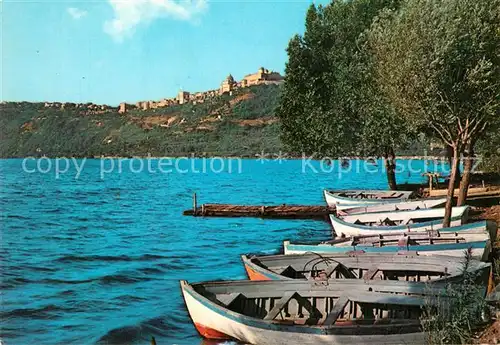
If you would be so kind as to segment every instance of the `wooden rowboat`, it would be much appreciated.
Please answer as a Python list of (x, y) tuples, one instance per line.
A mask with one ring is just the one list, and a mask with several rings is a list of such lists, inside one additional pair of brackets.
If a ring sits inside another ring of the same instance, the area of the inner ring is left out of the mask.
[(324, 194), (325, 200), (329, 206), (334, 206), (338, 204), (359, 204), (389, 202), (399, 202), (408, 200), (415, 192), (409, 191), (395, 191), (373, 190), (346, 190), (332, 191), (324, 190)]
[(182, 292), (188, 312), (198, 332), (205, 338), (236, 340), (249, 344), (267, 345), (358, 344), (362, 343), (385, 344), (424, 344), (424, 335), (421, 330), (420, 319), (424, 307), (446, 302), (449, 298), (444, 296), (443, 285), (429, 286), (424, 283), (395, 281), (365, 281), (347, 279), (330, 281), (326, 283), (301, 280), (277, 281), (230, 281), (190, 284), (184, 280), (180, 282)]
[(363, 213), (378, 212), (386, 212), (408, 210), (428, 209), (443, 206), (446, 202), (446, 198), (437, 198), (433, 199), (425, 199), (406, 201), (394, 203), (360, 204), (339, 204), (335, 205), (338, 215), (346, 215)]
[[(361, 225), (377, 226), (382, 225), (403, 225), (414, 224), (416, 223), (443, 219), (445, 214), (445, 208), (432, 208), (434, 209), (412, 210), (389, 212), (378, 212), (339, 216), (339, 218), (346, 222)], [(468, 219), (469, 206), (461, 206), (459, 207), (453, 207), (451, 216), (455, 218), (460, 217), (462, 222), (465, 223)]]
[(417, 253), (421, 255), (446, 255), (458, 257), (463, 257), (466, 250), (470, 250), (473, 258), (480, 260), (487, 260), (491, 249), (491, 228), (484, 221), (463, 226), (431, 231), (401, 232), (357, 236), (337, 239), (315, 244), (293, 244), (288, 241), (284, 242), (284, 254), (303, 254), (309, 252), (321, 254), (327, 254), (353, 252), (361, 251), (367, 253)]
[[(437, 230), (442, 228), (442, 219), (411, 224), (406, 224), (390, 226), (375, 226), (350, 223), (338, 218), (334, 215), (330, 215), (330, 220), (336, 236), (347, 236), (370, 235), (381, 233), (392, 232), (422, 231)], [(464, 224), (462, 216), (451, 217), (450, 226), (455, 227)]]
[[(336, 254), (322, 254), (312, 253), (285, 255), (248, 256), (244, 255), (241, 256), (245, 269), (250, 280), (279, 280), (302, 279), (316, 280), (335, 279), (393, 280), (447, 282), (454, 281), (461, 281), (463, 273), (463, 258), (435, 255), (437, 256), (428, 256), (415, 254), (403, 255), (393, 254), (357, 252), (353, 254), (342, 253)], [(487, 287), (491, 265), (477, 260), (470, 260), (467, 270), (475, 275), (483, 285)]]
[(499, 284), (489, 293), (486, 299), (487, 302), (493, 305), (500, 305), (500, 284)]

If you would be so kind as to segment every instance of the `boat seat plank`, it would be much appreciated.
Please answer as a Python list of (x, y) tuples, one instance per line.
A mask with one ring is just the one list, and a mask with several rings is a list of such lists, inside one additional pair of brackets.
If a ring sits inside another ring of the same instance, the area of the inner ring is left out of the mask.
[[(434, 301), (415, 297), (411, 296), (398, 295), (378, 294), (364, 293), (360, 293), (352, 300), (358, 303), (373, 304), (393, 305), (416, 306), (423, 306), (427, 303), (431, 303)], [(441, 299), (445, 298), (447, 297), (441, 297)]]
[(433, 272), (431, 271), (438, 272), (445, 272), (446, 266), (435, 264), (428, 264), (404, 265), (392, 263), (381, 263), (378, 267), (379, 270), (386, 271), (420, 271)]
[[(366, 292), (370, 286), (375, 292), (380, 291), (387, 291), (387, 289), (391, 289), (391, 291), (397, 291), (401, 293), (407, 292), (408, 288), (404, 286), (398, 287), (391, 285), (387, 284), (378, 286), (376, 285), (363, 285), (362, 288), (357, 288), (353, 287), (351, 290), (352, 296), (356, 296), (357, 293), (362, 293)], [(337, 291), (303, 291), (301, 297), (306, 298), (326, 298), (342, 294), (345, 290), (339, 290)], [(253, 293), (249, 292), (244, 294), (245, 298), (249, 299), (258, 298), (273, 298), (277, 299), (282, 297), (283, 295), (280, 291), (274, 292), (264, 291), (266, 292), (255, 292)], [(415, 293), (422, 293), (426, 292), (430, 288), (419, 287), (415, 289)], [(373, 282), (379, 282), (378, 280)], [(379, 280), (382, 282), (384, 280)]]
[(288, 291), (283, 294), (283, 296), (278, 300), (277, 300), (273, 307), (264, 318), (264, 320), (273, 320), (280, 312), (283, 308), (297, 293), (294, 291)]
[(399, 255), (411, 255), (413, 256), (418, 255), (418, 252), (414, 250), (400, 250), (396, 253)]
[(342, 312), (349, 301), (348, 297), (344, 295), (345, 296), (340, 296), (340, 297), (335, 303), (332, 309), (328, 315), (323, 323), (323, 326), (329, 326), (333, 324), (336, 321), (340, 314)]
[(231, 294), (226, 294), (216, 296), (218, 297), (216, 298), (226, 306), (228, 306), (237, 298), (242, 294), (240, 293), (229, 293)]

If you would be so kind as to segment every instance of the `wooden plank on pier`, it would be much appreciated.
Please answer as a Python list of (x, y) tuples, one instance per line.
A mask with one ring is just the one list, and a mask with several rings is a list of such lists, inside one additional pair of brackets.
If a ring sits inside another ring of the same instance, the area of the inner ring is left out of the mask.
[(214, 217), (251, 217), (274, 218), (292, 218), (299, 219), (303, 218), (308, 219), (324, 219), (330, 214), (335, 213), (335, 209), (328, 206), (293, 205), (265, 206), (262, 205), (256, 206), (221, 204), (203, 204), (202, 206), (192, 210), (187, 210), (183, 212), (184, 215)]
[[(479, 197), (489, 197), (500, 196), (500, 188), (492, 186), (493, 187), (473, 187), (469, 188), (467, 196), (468, 198)], [(433, 197), (446, 196), (447, 194), (447, 189), (434, 189), (429, 191), (429, 196)], [(458, 195), (459, 189), (454, 189), (454, 195)]]

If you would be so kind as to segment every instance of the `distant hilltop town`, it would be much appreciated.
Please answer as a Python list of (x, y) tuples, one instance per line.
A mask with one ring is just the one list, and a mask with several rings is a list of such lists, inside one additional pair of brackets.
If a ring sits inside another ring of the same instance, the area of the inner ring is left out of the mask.
[(131, 109), (135, 109), (146, 110), (167, 107), (174, 105), (190, 103), (195, 104), (204, 102), (207, 100), (220, 95), (227, 94), (231, 94), (234, 90), (255, 85), (268, 84), (278, 84), (283, 81), (283, 77), (278, 73), (261, 67), (256, 73), (245, 75), (242, 80), (238, 82), (234, 80), (233, 76), (230, 73), (222, 82), (219, 89), (205, 91), (203, 92), (192, 93), (185, 91), (180, 91), (175, 98), (167, 98), (156, 101), (140, 101), (135, 104), (129, 104), (124, 102), (120, 103), (119, 109), (119, 113), (125, 113)]
[[(116, 111), (116, 107), (113, 107), (105, 104), (101, 105), (95, 104), (90, 102), (86, 103), (59, 102), (45, 102), (44, 105), (45, 108), (54, 108), (62, 110), (77, 109), (89, 115), (97, 115), (106, 113), (111, 112), (114, 110)], [(23, 103), (22, 101), (18, 103)]]
[[(132, 109), (139, 110), (146, 110), (160, 108), (189, 103), (193, 104), (202, 103), (209, 99), (225, 94), (231, 94), (235, 90), (248, 87), (255, 85), (270, 84), (279, 84), (285, 79), (278, 73), (261, 67), (256, 73), (245, 75), (241, 81), (235, 81), (231, 73), (223, 80), (219, 88), (202, 92), (191, 93), (186, 91), (179, 91), (175, 98), (167, 98), (156, 101), (140, 101), (133, 104), (122, 102), (118, 108), (104, 104), (100, 105), (89, 102), (85, 103), (61, 102), (44, 102), (42, 107), (63, 110), (68, 110), (72, 109), (80, 111), (88, 115), (92, 114), (97, 115), (117, 111), (122, 114)], [(8, 102), (2, 101), (0, 104), (20, 104), (29, 102)]]

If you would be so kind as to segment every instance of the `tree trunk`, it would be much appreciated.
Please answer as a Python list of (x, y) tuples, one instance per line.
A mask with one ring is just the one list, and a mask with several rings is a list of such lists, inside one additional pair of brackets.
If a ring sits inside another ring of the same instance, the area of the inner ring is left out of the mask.
[(452, 168), (453, 160), (453, 147), (446, 145), (446, 158), (448, 162), (451, 171)]
[(397, 190), (397, 185), (395, 173), (396, 164), (395, 163), (395, 154), (393, 148), (388, 148), (385, 153), (384, 156), (384, 163), (385, 163), (387, 179), (389, 187), (392, 190)]
[(459, 151), (458, 144), (453, 148), (453, 158), (451, 168), (451, 173), (448, 187), (447, 198), (445, 209), (445, 214), (443, 222), (443, 228), (447, 228), (450, 227), (452, 210), (455, 185), (455, 180), (456, 182), (458, 172), (459, 164)]
[(473, 157), (474, 153), (472, 144), (469, 144), (466, 151), (464, 155), (465, 160), (464, 165), (464, 170), (462, 175), (458, 197), (457, 206), (463, 206), (466, 202), (471, 175), (473, 163)]

